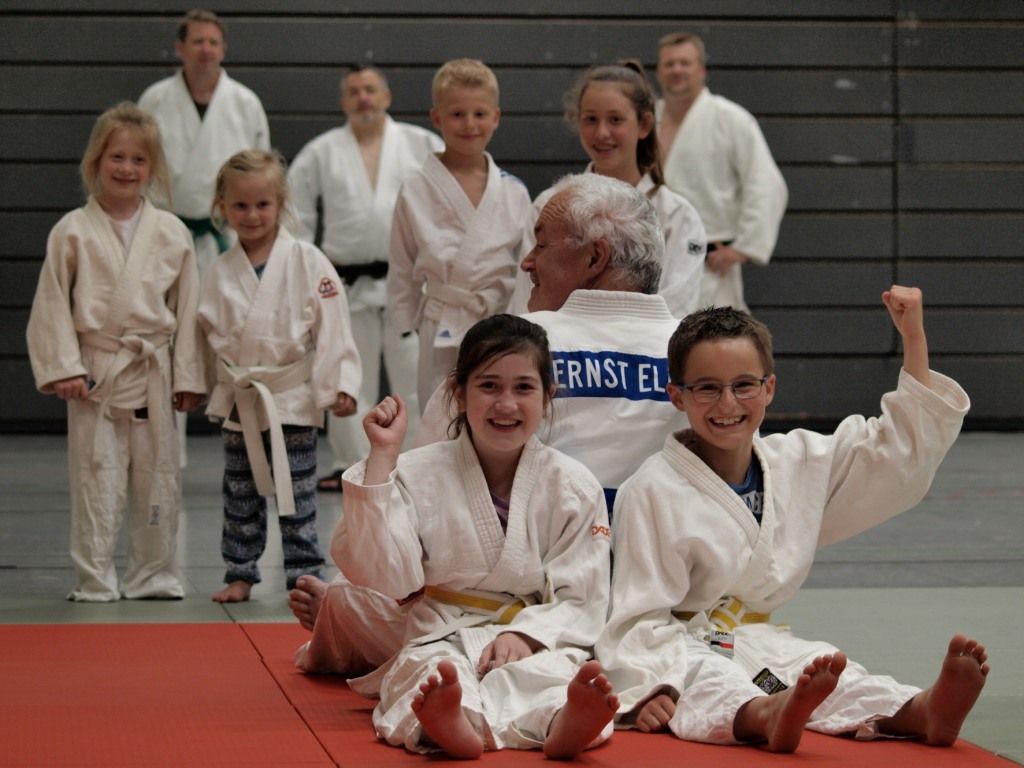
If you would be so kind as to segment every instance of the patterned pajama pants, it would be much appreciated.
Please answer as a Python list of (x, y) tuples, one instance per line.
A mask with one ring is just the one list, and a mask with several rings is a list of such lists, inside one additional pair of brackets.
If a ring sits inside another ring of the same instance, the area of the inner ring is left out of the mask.
[[(267, 537), (267, 499), (258, 493), (241, 432), (222, 429), (225, 457), (223, 488), (224, 520), (221, 551), (226, 564), (225, 583), (244, 581), (253, 584), (261, 582), (258, 561), (265, 548)], [(319, 545), (316, 527), (316, 484), (317, 430), (313, 427), (284, 425), (283, 429), (296, 511), (293, 516), (279, 516), (287, 589), (293, 588), (299, 575), (310, 574), (322, 579), (323, 558)], [(270, 456), (269, 432), (264, 431), (262, 436), (265, 452)]]

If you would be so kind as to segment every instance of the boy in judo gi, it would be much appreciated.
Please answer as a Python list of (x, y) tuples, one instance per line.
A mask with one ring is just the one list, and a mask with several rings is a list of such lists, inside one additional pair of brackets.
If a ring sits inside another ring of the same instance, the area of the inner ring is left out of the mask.
[(454, 367), (459, 343), (467, 329), (479, 320), (503, 310), (509, 302), (526, 227), (533, 225), (529, 193), (522, 181), (500, 170), (485, 149), (499, 124), (498, 83), (492, 71), (480, 61), (459, 58), (443, 65), (433, 78), (431, 120), (446, 142), (443, 152), (428, 156), (421, 170), (404, 182), (396, 205), (392, 228), (387, 289), (392, 323), (400, 334), (419, 333), (420, 351), (417, 387), (421, 412), (434, 390)]
[(805, 727), (828, 734), (913, 736), (938, 747), (952, 744), (984, 684), (988, 669), (985, 647), (961, 634), (953, 636), (935, 683), (925, 691), (867, 671), (827, 643), (804, 640), (771, 621), (771, 613), (791, 598), (807, 578), (817, 548), (851, 537), (916, 505), (925, 495), (969, 408), (969, 399), (956, 382), (930, 369), (920, 290), (895, 285), (881, 296), (903, 341), (903, 366), (896, 390), (883, 396), (880, 417), (849, 416), (831, 436), (800, 430), (761, 437), (758, 432), (776, 387), (769, 330), (745, 313), (730, 308), (709, 308), (684, 318), (669, 344), (670, 399), (689, 418), (691, 428), (668, 436), (663, 451), (648, 459), (620, 490), (615, 507), (615, 568), (611, 617), (596, 650), (621, 700), (620, 718), (647, 732), (667, 727), (680, 738), (717, 743), (764, 741), (775, 751), (794, 751)]

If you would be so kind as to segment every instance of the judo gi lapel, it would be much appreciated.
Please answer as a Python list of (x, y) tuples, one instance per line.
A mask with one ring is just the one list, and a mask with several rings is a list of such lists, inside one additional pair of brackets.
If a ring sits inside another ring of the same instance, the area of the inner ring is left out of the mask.
[[(194, 159), (198, 157), (206, 158), (206, 155), (196, 152), (198, 140), (203, 124), (184, 79), (183, 71), (179, 70), (176, 74), (172, 91), (174, 111), (172, 121), (169, 131), (177, 140), (164, 142), (168, 169), (182, 169), (175, 175), (182, 176), (195, 171), (190, 166)], [(167, 120), (167, 116), (161, 119)]]
[(279, 230), (261, 278), (257, 276), (240, 243), (236, 244), (226, 256), (230, 259), (232, 272), (236, 275), (250, 300), (237, 361), (238, 365), (251, 366), (260, 364), (262, 348), (266, 339), (271, 335), (271, 324), (275, 318), (274, 306), (282, 300), (282, 280), (289, 255), (291, 238), (286, 236), (283, 229)]
[(371, 190), (367, 178), (367, 196), (373, 195), (374, 204), (388, 211), (393, 209), (402, 179), (407, 175), (403, 170), (407, 163), (407, 149), (403, 135), (392, 119), (387, 117), (380, 153), (376, 187)]
[[(684, 146), (694, 150), (706, 142), (706, 114), (711, 108), (711, 95), (706, 86), (692, 104), (679, 128), (665, 159), (665, 166), (673, 167), (681, 162), (675, 155), (683, 151)], [(681, 167), (687, 167), (684, 163)]]
[(464, 431), (459, 440), (457, 461), (465, 487), (466, 496), (470, 509), (473, 527), (480, 545), (480, 555), (490, 573), (477, 587), (481, 589), (488, 589), (488, 584), (505, 546), (506, 535), (502, 529), (481, 467), (471, 440), (468, 433)]
[[(373, 208), (375, 192), (363, 161), (359, 145), (351, 126), (347, 124), (343, 127), (341, 134), (341, 141), (346, 167), (339, 170), (350, 175), (358, 189), (358, 194), (351, 200), (344, 201), (346, 205), (356, 205), (368, 210)], [(381, 166), (378, 170), (378, 180), (383, 169), (384, 155), (385, 148), (382, 142), (381, 153)]]
[(90, 197), (85, 209), (89, 220), (102, 245), (104, 257), (119, 262), (118, 280), (110, 297), (107, 317), (101, 330), (108, 335), (118, 337), (124, 333), (124, 323), (139, 293), (138, 286), (146, 270), (153, 267), (147, 258), (157, 218), (156, 209), (143, 198), (141, 216), (130, 247), (127, 251), (114, 231), (112, 223), (95, 198)]

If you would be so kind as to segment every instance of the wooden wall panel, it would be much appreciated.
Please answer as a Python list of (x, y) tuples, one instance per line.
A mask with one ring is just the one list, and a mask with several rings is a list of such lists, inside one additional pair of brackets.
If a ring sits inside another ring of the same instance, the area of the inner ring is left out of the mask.
[[(228, 23), (228, 70), (260, 95), (270, 116), (273, 143), (290, 159), (308, 140), (341, 122), (337, 81), (344, 65), (371, 57), (390, 76), (394, 117), (427, 126), (432, 74), (441, 61), (460, 55), (480, 56), (494, 67), (502, 89), (503, 122), (490, 148), (500, 164), (538, 193), (560, 175), (582, 169), (586, 156), (561, 116), (563, 94), (586, 66), (633, 55), (653, 70), (656, 38), (669, 31), (690, 28), (708, 41), (711, 89), (741, 103), (757, 116), (790, 188), (790, 203), (774, 258), (767, 268), (745, 267), (748, 301), (775, 332), (780, 387), (773, 417), (825, 424), (853, 411), (876, 413), (880, 395), (894, 384), (900, 361), (898, 341), (878, 296), (895, 279), (923, 286), (934, 367), (963, 379), (974, 402), (968, 424), (1024, 427), (1024, 406), (1015, 395), (1024, 372), (1024, 88), (1018, 42), (1024, 29), (1024, 4), (1011, 0), (867, 0), (853, 4), (845, 0), (697, 0), (681, 5), (663, 0), (553, 0), (510, 5), (504, 0), (450, 0), (442, 5), (403, 0), (224, 0), (216, 6)], [(24, 349), (24, 327), (49, 231), (61, 215), (84, 199), (76, 168), (95, 115), (118, 100), (136, 99), (145, 87), (174, 70), (173, 31), (189, 0), (86, 0), (58, 5), (42, 0), (7, 0), (0, 9), (0, 372), (10, 394), (0, 405), (0, 429), (61, 428), (63, 405), (35, 393)]]

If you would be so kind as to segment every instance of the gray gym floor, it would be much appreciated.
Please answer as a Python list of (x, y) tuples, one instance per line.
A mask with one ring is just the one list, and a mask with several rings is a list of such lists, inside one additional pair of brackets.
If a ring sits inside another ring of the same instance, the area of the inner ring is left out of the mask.
[[(1024, 433), (963, 433), (944, 464), (927, 499), (914, 510), (851, 541), (823, 550), (802, 593), (775, 617), (792, 625), (800, 635), (830, 640), (870, 669), (922, 687), (933, 680), (949, 638), (958, 630), (978, 638), (988, 647), (992, 669), (985, 689), (961, 734), (970, 741), (1024, 765), (1024, 464)], [(62, 599), (74, 582), (67, 550), (68, 534), (66, 444), (62, 436), (4, 436), (0, 441), (0, 623), (293, 621), (286, 604), (279, 537), (272, 520), (268, 550), (260, 564), (264, 578), (249, 603), (220, 607), (208, 598), (221, 584), (222, 568), (219, 552), (221, 447), (219, 435), (189, 437), (189, 465), (184, 474), (185, 507), (180, 524), (180, 555), (189, 595), (180, 602), (121, 601), (114, 604), (73, 604)], [(321, 494), (319, 527), (325, 547), (340, 509), (340, 496)], [(321, 467), (329, 466), (325, 444), (321, 443)]]

